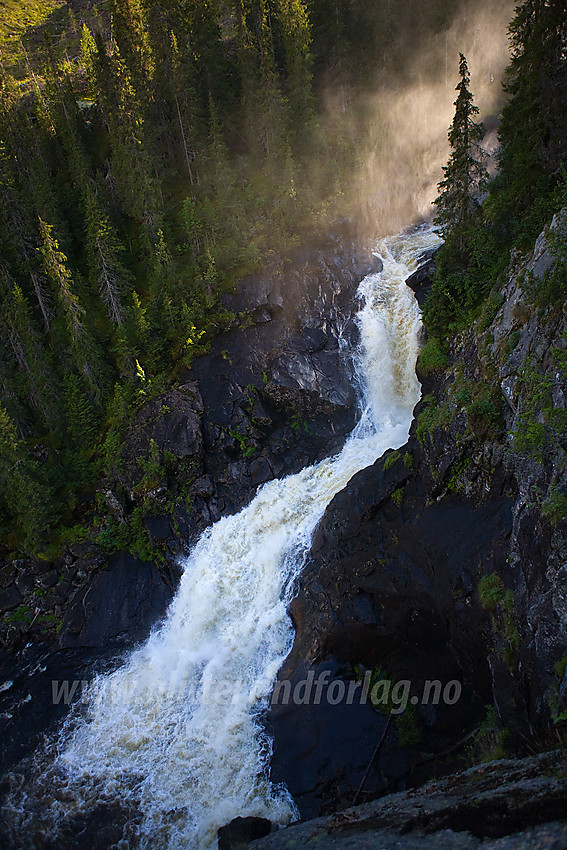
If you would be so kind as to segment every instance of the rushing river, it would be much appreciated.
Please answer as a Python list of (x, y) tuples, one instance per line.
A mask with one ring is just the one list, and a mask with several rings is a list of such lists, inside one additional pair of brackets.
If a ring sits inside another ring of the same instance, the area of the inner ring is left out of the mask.
[(135, 812), (125, 832), (124, 847), (136, 845), (153, 850), (201, 850), (216, 847), (216, 829), (236, 816), (261, 815), (281, 824), (294, 819), (295, 807), (286, 789), (272, 786), (268, 777), (271, 742), (263, 730), (262, 719), (276, 675), (293, 642), (293, 629), (286, 611), (296, 576), (302, 568), (314, 528), (332, 498), (356, 472), (405, 442), (420, 389), (415, 373), (420, 323), (419, 307), (405, 282), (424, 252), (441, 242), (430, 227), (421, 227), (384, 240), (376, 248), (383, 261), (383, 272), (367, 276), (360, 284), (359, 345), (353, 355), (362, 397), (360, 420), (340, 453), (289, 477), (264, 484), (248, 507), (235, 516), (223, 518), (205, 532), (186, 561), (179, 589), (161, 626), (114, 673), (98, 676), (89, 687), (87, 702), (72, 712), (48, 758), (44, 757), (41, 779), (13, 791), (7, 808), (17, 834), (28, 836), (25, 847), (59, 846), (58, 837), (69, 819), (102, 803)]

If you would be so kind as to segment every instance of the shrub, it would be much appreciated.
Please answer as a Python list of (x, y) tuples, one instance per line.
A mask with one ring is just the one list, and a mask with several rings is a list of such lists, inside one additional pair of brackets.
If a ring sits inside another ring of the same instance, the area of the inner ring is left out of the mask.
[(443, 371), (446, 367), (448, 363), (448, 357), (445, 348), (436, 337), (431, 337), (426, 343), (420, 352), (417, 367), (425, 375)]
[(500, 576), (495, 573), (483, 576), (479, 581), (478, 590), (482, 606), (487, 610), (492, 612), (495, 611), (499, 603), (503, 601), (505, 596), (505, 589), (504, 584)]
[(434, 396), (430, 395), (423, 398), (424, 406), (417, 419), (416, 424), (416, 435), (419, 442), (423, 444), (427, 435), (431, 434), (435, 428), (449, 425), (453, 418), (453, 412), (447, 403), (438, 406), (437, 400)]
[(387, 455), (384, 460), (383, 465), (383, 470), (386, 471), (395, 465), (398, 460), (400, 456), (399, 451), (395, 450)]
[(555, 486), (551, 488), (549, 497), (546, 502), (542, 505), (542, 514), (551, 520), (552, 524), (556, 524), (567, 517), (567, 496), (558, 488)]
[(392, 500), (397, 507), (400, 508), (402, 504), (404, 496), (404, 489), (401, 487), (395, 490), (392, 494)]

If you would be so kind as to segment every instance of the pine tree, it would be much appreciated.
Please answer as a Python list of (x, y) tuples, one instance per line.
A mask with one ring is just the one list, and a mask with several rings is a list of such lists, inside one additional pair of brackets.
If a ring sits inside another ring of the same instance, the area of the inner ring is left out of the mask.
[(455, 102), (455, 115), (448, 134), (448, 138), (452, 151), (448, 164), (443, 169), (444, 179), (438, 183), (439, 194), (434, 203), (437, 207), (437, 213), (434, 221), (444, 238), (456, 236), (459, 242), (479, 207), (479, 197), (484, 187), (487, 175), (483, 160), (483, 155), (478, 144), (484, 136), (484, 126), (474, 120), (479, 111), (473, 101), (473, 96), (469, 90), (470, 78), (466, 57), (461, 52), (459, 67), (460, 80), (456, 88), (458, 96)]

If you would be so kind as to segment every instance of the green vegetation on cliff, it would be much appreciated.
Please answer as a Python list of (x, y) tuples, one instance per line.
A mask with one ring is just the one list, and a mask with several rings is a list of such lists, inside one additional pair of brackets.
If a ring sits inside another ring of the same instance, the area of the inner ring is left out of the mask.
[[(427, 353), (443, 348), (446, 338), (478, 317), (495, 284), (502, 284), (512, 251), (521, 252), (532, 250), (535, 239), (557, 211), (567, 204), (567, 124), (564, 93), (567, 89), (567, 8), (561, 0), (526, 0), (516, 10), (509, 29), (512, 53), (504, 85), (507, 101), (502, 111), (499, 129), (499, 172), (490, 183), (482, 204), (477, 203), (483, 184), (481, 162), (474, 150), (479, 134), (475, 123), (466, 65), (462, 56), (454, 122), (449, 132), (452, 155), (439, 188), (437, 223), (447, 240), (438, 255), (436, 278), (424, 310), (424, 321), (430, 338)], [(564, 265), (560, 265), (534, 296), (541, 308), (564, 299), (567, 286)], [(557, 252), (565, 252), (564, 240), (558, 237)]]

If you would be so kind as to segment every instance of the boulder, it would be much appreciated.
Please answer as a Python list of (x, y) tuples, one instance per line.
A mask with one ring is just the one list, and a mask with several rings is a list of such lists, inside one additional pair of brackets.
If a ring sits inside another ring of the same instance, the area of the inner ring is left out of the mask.
[(228, 825), (221, 827), (218, 831), (218, 850), (244, 850), (248, 847), (250, 842), (268, 835), (271, 830), (271, 823), (268, 819), (257, 817), (237, 817), (231, 821)]
[(406, 285), (410, 287), (414, 292), (419, 305), (422, 307), (431, 288), (436, 269), (435, 256), (435, 250), (425, 257), (421, 264), (415, 272), (406, 279)]

